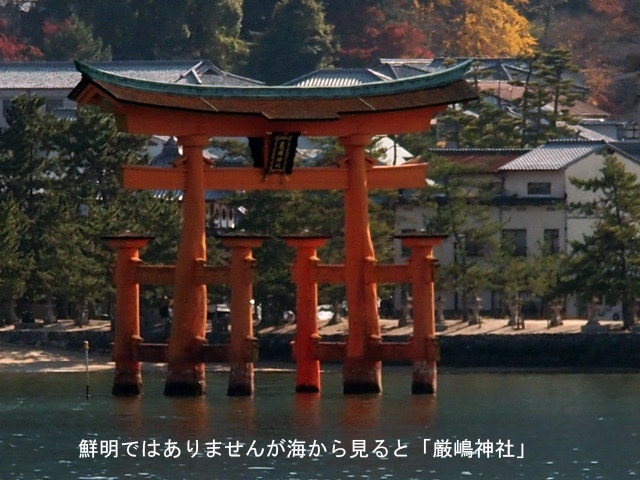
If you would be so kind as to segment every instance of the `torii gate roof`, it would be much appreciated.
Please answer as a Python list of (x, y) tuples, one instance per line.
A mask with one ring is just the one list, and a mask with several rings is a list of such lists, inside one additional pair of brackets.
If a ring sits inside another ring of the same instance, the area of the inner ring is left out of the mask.
[(333, 135), (403, 133), (427, 130), (433, 114), (444, 109), (446, 105), (476, 99), (477, 94), (462, 77), (472, 62), (468, 61), (438, 72), (398, 80), (374, 82), (361, 85), (334, 87), (263, 86), (214, 86), (159, 83), (120, 76), (76, 61), (76, 67), (82, 74), (82, 79), (68, 97), (80, 104), (97, 104), (104, 110), (116, 114), (121, 129), (132, 133), (180, 135), (259, 136), (272, 132), (301, 132), (306, 135)]

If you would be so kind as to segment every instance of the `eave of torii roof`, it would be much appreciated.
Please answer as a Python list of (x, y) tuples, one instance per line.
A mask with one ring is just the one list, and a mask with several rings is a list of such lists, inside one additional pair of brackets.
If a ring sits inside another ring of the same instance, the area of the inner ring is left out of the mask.
[[(404, 79), (372, 82), (360, 85), (331, 87), (267, 86), (218, 86), (159, 83), (123, 77), (76, 61), (76, 66), (82, 74), (82, 80), (71, 93), (69, 97), (81, 104), (96, 104), (125, 118), (127, 122), (137, 115), (142, 123), (141, 114), (149, 116), (160, 109), (170, 109), (176, 114), (191, 115), (190, 119), (205, 121), (224, 117), (229, 120), (246, 120), (251, 117), (265, 121), (257, 130), (268, 131), (293, 131), (295, 122), (334, 122), (333, 129), (315, 130), (318, 135), (343, 132), (336, 126), (348, 118), (350, 124), (347, 133), (375, 134), (380, 133), (402, 133), (429, 129), (424, 122), (429, 116), (450, 104), (476, 99), (478, 94), (462, 79), (471, 62), (465, 62), (443, 71)], [(378, 119), (380, 126), (372, 132), (373, 122), (360, 132), (357, 127), (365, 117)], [(141, 122), (138, 127), (128, 128), (134, 133), (165, 133), (159, 131), (143, 132)], [(410, 120), (410, 111), (416, 118), (423, 113), (419, 124)], [(400, 111), (405, 116), (401, 126), (397, 115)], [(218, 125), (222, 130), (215, 131), (217, 135), (225, 135), (224, 126)], [(276, 130), (273, 123), (279, 123), (283, 130)], [(199, 134), (213, 133), (205, 128)], [(166, 130), (170, 134), (180, 135), (180, 132)], [(388, 132), (389, 126), (395, 127)], [(247, 135), (255, 134), (251, 130)]]
[[(155, 82), (126, 77), (102, 70), (79, 61), (75, 62), (76, 68), (83, 74), (83, 79), (145, 92), (170, 94), (189, 97), (194, 96), (200, 97), (246, 99), (323, 99), (346, 98), (361, 96), (379, 96), (413, 92), (445, 86), (462, 79), (464, 75), (471, 65), (471, 59), (452, 67), (437, 72), (424, 74), (402, 79), (386, 81), (385, 80), (350, 86), (327, 87), (271, 86), (256, 85), (238, 86), (193, 85)], [(77, 89), (82, 87), (82, 82), (69, 96), (73, 98), (78, 94)]]

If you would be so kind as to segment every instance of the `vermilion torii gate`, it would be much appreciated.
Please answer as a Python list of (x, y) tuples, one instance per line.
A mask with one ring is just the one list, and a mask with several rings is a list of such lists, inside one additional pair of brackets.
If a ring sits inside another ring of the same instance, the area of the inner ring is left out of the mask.
[[(376, 279), (386, 277), (370, 267), (376, 262), (368, 222), (368, 188), (421, 188), (425, 185), (426, 165), (375, 167), (366, 158), (365, 149), (373, 135), (427, 131), (434, 114), (445, 109), (446, 105), (478, 98), (462, 77), (469, 66), (469, 61), (441, 72), (398, 80), (343, 87), (200, 86), (149, 82), (116, 75), (76, 62), (83, 79), (69, 97), (82, 105), (90, 104), (114, 114), (120, 130), (136, 134), (176, 136), (183, 147), (183, 156), (175, 168), (124, 166), (123, 184), (126, 189), (183, 190), (183, 222), (180, 248), (172, 278), (174, 285), (174, 318), (167, 351), (168, 375), (165, 390), (166, 395), (200, 395), (205, 389), (203, 355), (198, 355), (204, 342), (207, 309), (206, 268), (206, 255), (204, 190), (259, 190), (340, 189), (345, 191), (345, 255), (344, 276), (347, 292), (349, 331), (344, 359), (343, 378), (345, 394), (381, 392), (380, 356), (370, 353), (379, 348), (380, 332), (377, 313)], [(205, 161), (202, 150), (213, 136), (262, 138), (265, 165), (272, 156), (268, 146), (275, 133), (311, 136), (338, 136), (347, 156), (339, 168), (299, 168), (290, 173), (266, 174), (264, 168), (214, 168)], [(134, 327), (121, 324), (138, 321), (137, 302), (132, 300), (137, 291), (131, 286), (126, 300), (116, 299), (125, 320), (117, 318), (114, 355), (116, 363), (116, 386), (125, 392), (139, 393), (139, 356), (132, 354), (140, 340)], [(253, 364), (244, 353), (239, 322), (234, 325), (232, 304), (232, 329), (230, 394), (251, 394), (253, 390)], [(228, 274), (241, 291), (236, 293), (236, 307), (250, 301), (250, 281), (241, 263), (251, 261), (251, 248), (258, 245), (249, 241), (233, 250), (239, 255)], [(115, 238), (110, 241), (126, 250), (129, 260), (122, 260), (120, 281), (127, 285), (137, 285), (125, 267), (139, 261), (135, 245), (141, 246), (145, 241), (135, 237), (120, 243)], [(408, 242), (425, 258), (431, 255), (430, 247), (418, 240)], [(414, 306), (422, 317), (433, 316), (433, 297), (430, 305)], [(306, 312), (314, 319), (298, 318), (298, 323), (316, 322), (314, 310)], [(299, 266), (298, 276), (312, 271)], [(415, 264), (427, 269), (427, 264), (417, 260)], [(435, 370), (426, 373), (435, 379)], [(250, 315), (242, 321), (251, 323)]]

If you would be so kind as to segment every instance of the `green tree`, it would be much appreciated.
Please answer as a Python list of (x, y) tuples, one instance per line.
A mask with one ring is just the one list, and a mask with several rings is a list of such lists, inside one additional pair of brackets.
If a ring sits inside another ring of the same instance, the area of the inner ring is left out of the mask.
[[(445, 138), (455, 142), (459, 148), (506, 148), (518, 146), (521, 133), (517, 127), (518, 120), (503, 109), (493, 105), (481, 99), (468, 107), (475, 110), (475, 114), (453, 108), (449, 108), (439, 119), (442, 123), (439, 132), (440, 138)], [(485, 98), (489, 91), (484, 91), (481, 96)]]
[(107, 203), (122, 192), (119, 182), (119, 170), (121, 165), (143, 163), (145, 159), (141, 154), (147, 142), (147, 137), (130, 135), (118, 131), (113, 115), (104, 114), (94, 107), (79, 107), (76, 112), (76, 119), (64, 122), (64, 129), (59, 131), (55, 140), (61, 177), (65, 180), (65, 192), (77, 200), (76, 208), (90, 199), (97, 199)]
[[(20, 252), (18, 257), (32, 259), (38, 266), (43, 250), (43, 235), (47, 228), (56, 221), (57, 216), (52, 199), (55, 195), (56, 186), (60, 181), (58, 158), (55, 152), (54, 138), (63, 126), (50, 113), (46, 113), (44, 98), (21, 96), (13, 100), (5, 116), (8, 126), (0, 135), (0, 191), (12, 198), (27, 223), (20, 236)], [(28, 273), (25, 290), (28, 299), (32, 300), (38, 297), (42, 291), (42, 286), (36, 269), (31, 269)]]
[[(174, 264), (179, 240), (181, 216), (177, 192), (148, 192), (123, 190), (119, 183), (120, 165), (145, 163), (147, 159), (142, 153), (148, 138), (119, 132), (112, 115), (105, 114), (92, 107), (78, 108), (76, 119), (65, 123), (65, 128), (56, 138), (61, 176), (64, 180), (64, 188), (57, 196), (65, 206), (62, 211), (71, 212), (49, 236), (52, 250), (54, 278), (59, 275), (67, 275), (74, 294), (68, 289), (56, 292), (57, 296), (81, 304), (102, 300), (112, 291), (109, 269), (115, 254), (100, 237), (117, 234), (127, 230), (155, 236), (145, 251), (145, 261), (151, 264)], [(151, 306), (170, 293), (168, 287), (143, 287), (143, 300)], [(71, 273), (69, 262), (58, 262), (61, 257), (76, 258), (77, 271)], [(61, 245), (58, 241), (66, 236), (74, 239), (73, 245)]]
[(554, 48), (543, 52), (542, 53), (538, 70), (536, 74), (543, 79), (543, 85), (548, 91), (551, 97), (551, 103), (553, 108), (552, 113), (548, 118), (552, 130), (556, 130), (558, 121), (563, 121), (567, 123), (576, 123), (573, 118), (568, 113), (566, 109), (561, 109), (561, 107), (570, 107), (582, 96), (575, 91), (575, 81), (569, 76), (578, 72), (578, 68), (572, 63), (572, 56), (570, 50), (559, 48)]
[(102, 39), (96, 38), (93, 34), (93, 29), (79, 18), (76, 14), (59, 24), (55, 24), (45, 21), (43, 28), (45, 36), (42, 49), (45, 59), (50, 60), (68, 61), (75, 60), (87, 61), (96, 60), (111, 60), (111, 48), (104, 45)]
[(26, 283), (34, 267), (33, 256), (21, 250), (21, 238), (28, 228), (28, 220), (12, 197), (8, 194), (0, 198), (0, 303), (4, 303), (5, 309), (4, 318), (9, 324), (14, 323), (17, 319), (15, 310), (16, 302), (26, 291)]
[(594, 193), (597, 197), (594, 201), (571, 204), (572, 209), (588, 218), (594, 218), (593, 232), (583, 237), (582, 241), (572, 243), (571, 275), (565, 283), (565, 289), (578, 294), (588, 301), (593, 297), (606, 297), (606, 301), (611, 304), (622, 302), (623, 328), (630, 328), (634, 321), (633, 308), (637, 303), (637, 292), (640, 287), (640, 186), (636, 175), (626, 171), (623, 164), (613, 156), (609, 155), (605, 159), (604, 165), (598, 176), (587, 180), (571, 179), (572, 184), (583, 190)]
[[(58, 0), (39, 0), (29, 14), (32, 24), (42, 26), (45, 20), (62, 23), (74, 15), (93, 30), (94, 39), (100, 39), (111, 48), (114, 59), (164, 59), (209, 58), (224, 68), (231, 68), (246, 55), (246, 46), (240, 38), (242, 17), (242, 0), (144, 0), (133, 2), (129, 0), (95, 0), (88, 2), (81, 0), (64, 1)], [(118, 13), (114, 23), (114, 12)]]
[(331, 66), (337, 46), (333, 36), (333, 28), (325, 22), (324, 11), (321, 4), (315, 0), (281, 0), (274, 9), (268, 30), (259, 39), (252, 52), (248, 67), (250, 76), (254, 76), (272, 84), (282, 83), (318, 68)]
[(564, 49), (555, 48), (550, 50), (536, 51), (521, 58), (527, 66), (524, 78), (510, 83), (516, 86), (523, 87), (523, 96), (515, 102), (521, 117), (520, 123), (521, 139), (521, 146), (536, 146), (550, 138), (571, 137), (574, 133), (558, 123), (571, 124), (577, 123), (575, 118), (567, 110), (582, 96), (575, 90), (575, 82), (572, 76), (579, 71), (573, 64), (570, 52)]
[(477, 177), (481, 170), (477, 167), (471, 168), (457, 165), (445, 159), (436, 157), (430, 160), (429, 177), (435, 184), (425, 189), (423, 200), (432, 210), (432, 214), (425, 218), (425, 230), (430, 233), (446, 235), (452, 239), (454, 260), (451, 264), (441, 266), (440, 275), (444, 288), (456, 294), (465, 322), (468, 318), (470, 296), (476, 297), (480, 292), (486, 280), (486, 259), (495, 246), (495, 238), (500, 228), (499, 223), (490, 219), (488, 201), (495, 193), (487, 182)]
[[(290, 283), (290, 266), (295, 254), (280, 237), (287, 234), (299, 234), (305, 231), (330, 237), (326, 245), (317, 252), (323, 264), (342, 264), (344, 257), (344, 193), (337, 191), (296, 191), (291, 192), (248, 192), (234, 197), (231, 201), (232, 205), (245, 207), (247, 211), (238, 227), (252, 233), (268, 235), (261, 248), (257, 249), (254, 255), (258, 261), (258, 276), (254, 291), (257, 302), (263, 305), (263, 313), (266, 323), (279, 323), (282, 318), (282, 312), (295, 309), (295, 286)], [(377, 259), (381, 262), (389, 262), (392, 258), (391, 238), (394, 218), (393, 209), (388, 206), (394, 199), (379, 192), (372, 192), (369, 204), (370, 212), (370, 227)], [(332, 304), (345, 298), (344, 285), (319, 287), (320, 302)], [(389, 296), (392, 292), (389, 288), (380, 290), (382, 296)]]

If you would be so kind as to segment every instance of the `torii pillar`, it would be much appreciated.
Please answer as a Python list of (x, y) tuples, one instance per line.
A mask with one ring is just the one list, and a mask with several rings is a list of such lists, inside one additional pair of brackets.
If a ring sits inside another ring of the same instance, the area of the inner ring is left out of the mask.
[(205, 165), (203, 150), (210, 140), (205, 136), (191, 136), (178, 139), (183, 148), (184, 187), (182, 204), (183, 220), (180, 244), (175, 268), (174, 295), (173, 299), (174, 317), (167, 350), (168, 372), (164, 393), (169, 396), (196, 396), (205, 394), (205, 374), (204, 363), (193, 358), (193, 352), (206, 342), (207, 300), (207, 287), (199, 280), (198, 265), (206, 263), (206, 240), (205, 223), (206, 219), (204, 189)]
[(128, 396), (139, 395), (142, 391), (141, 365), (135, 354), (136, 344), (142, 342), (140, 335), (139, 304), (139, 286), (136, 276), (136, 265), (141, 262), (139, 256), (139, 249), (144, 248), (152, 237), (137, 235), (127, 232), (121, 235), (105, 237), (111, 247), (118, 250), (113, 272), (113, 277), (116, 288), (116, 317), (113, 347), (113, 359), (115, 363), (115, 374), (112, 393), (117, 396)]
[(354, 135), (340, 138), (340, 142), (345, 148), (348, 177), (344, 196), (345, 202), (345, 264), (349, 331), (346, 357), (343, 367), (343, 390), (345, 394), (380, 393), (382, 389), (381, 380), (381, 362), (369, 359), (367, 354), (371, 343), (380, 338), (380, 329), (378, 320), (376, 284), (365, 282), (365, 262), (376, 261), (369, 226), (368, 193), (366, 169), (365, 148), (370, 142), (370, 135)]
[[(180, 169), (127, 165), (122, 186), (129, 189), (184, 190), (182, 238), (175, 271), (174, 322), (168, 348), (169, 373), (165, 390), (166, 395), (198, 395), (204, 393), (204, 365), (195, 353), (204, 338), (206, 319), (206, 286), (198, 279), (197, 268), (206, 259), (204, 190), (345, 190), (345, 279), (349, 312), (349, 333), (344, 371), (344, 393), (379, 393), (381, 389), (379, 354), (380, 344), (375, 278), (367, 280), (366, 272), (376, 263), (368, 223), (368, 188), (421, 188), (424, 184), (426, 165), (367, 168), (364, 149), (374, 134), (397, 134), (428, 131), (433, 115), (444, 110), (446, 105), (476, 99), (477, 95), (462, 78), (472, 62), (467, 61), (443, 71), (403, 79), (344, 87), (240, 86), (161, 84), (112, 74), (81, 63), (75, 64), (83, 77), (69, 97), (81, 105), (92, 104), (115, 114), (119, 129), (130, 133), (176, 135), (183, 146), (186, 159)], [(346, 168), (302, 168), (287, 173), (290, 151), (284, 142), (269, 155), (265, 147), (263, 167), (237, 168), (204, 169), (202, 150), (211, 136), (274, 138), (276, 134), (338, 137), (346, 151)], [(252, 338), (249, 331), (243, 333), (245, 340)]]

